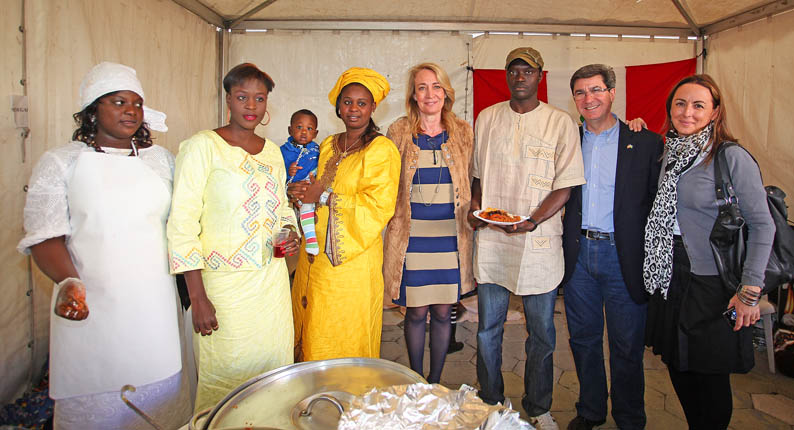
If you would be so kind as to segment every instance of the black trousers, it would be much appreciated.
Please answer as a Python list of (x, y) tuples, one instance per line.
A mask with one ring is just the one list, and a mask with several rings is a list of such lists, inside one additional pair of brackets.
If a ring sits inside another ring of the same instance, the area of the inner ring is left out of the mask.
[(672, 367), (668, 366), (669, 374), (676, 393), (684, 411), (690, 430), (696, 430), (727, 429), (732, 415), (732, 397), (729, 374), (707, 374), (695, 372), (679, 372)]

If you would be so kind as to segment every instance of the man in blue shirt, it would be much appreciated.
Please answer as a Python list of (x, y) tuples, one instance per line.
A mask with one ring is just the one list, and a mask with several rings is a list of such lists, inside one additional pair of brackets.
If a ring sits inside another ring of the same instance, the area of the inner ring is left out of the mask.
[(635, 134), (611, 112), (616, 80), (613, 69), (607, 65), (594, 64), (579, 68), (571, 78), (570, 84), (576, 106), (584, 121), (581, 129), (584, 166), (586, 184), (572, 189), (563, 220), (563, 245), (565, 262), (564, 299), (571, 346), (580, 385), (577, 415), (567, 429), (590, 429), (605, 422), (608, 398), (603, 351), (603, 330), (605, 316), (609, 338), (612, 414), (621, 430), (645, 428), (643, 355), (647, 300), (642, 275), (644, 252), (644, 227), (656, 193), (663, 147), (660, 136), (645, 130)]

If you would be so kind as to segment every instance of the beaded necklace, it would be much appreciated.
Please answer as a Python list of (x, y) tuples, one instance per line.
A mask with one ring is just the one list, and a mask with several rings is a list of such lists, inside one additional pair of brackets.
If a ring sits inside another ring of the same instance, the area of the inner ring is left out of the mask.
[[(300, 161), (303, 156), (309, 152), (307, 146), (304, 146), (300, 147), (300, 152), (295, 162), (296, 166)], [(286, 184), (288, 184), (292, 183), (297, 174), (291, 177), (290, 177)]]
[[(91, 147), (97, 152), (102, 153), (106, 153), (106, 151), (101, 148), (102, 147), (95, 143), (94, 136), (89, 136), (89, 141), (85, 143)], [(137, 138), (133, 136), (130, 141), (132, 149), (128, 156), (138, 156), (139, 154), (138, 149), (136, 144)]]

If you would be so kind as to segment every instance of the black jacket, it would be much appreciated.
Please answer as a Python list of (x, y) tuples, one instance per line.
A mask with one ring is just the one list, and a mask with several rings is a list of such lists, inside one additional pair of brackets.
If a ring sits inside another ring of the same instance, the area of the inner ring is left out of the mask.
[[(621, 121), (619, 127), (619, 144), (617, 160), (613, 217), (616, 245), (622, 274), (630, 296), (638, 304), (645, 303), (648, 299), (643, 282), (644, 240), (645, 225), (657, 191), (663, 148), (661, 136), (646, 130), (636, 133), (631, 131), (626, 124)], [(572, 189), (570, 197), (565, 206), (565, 214), (563, 220), (563, 247), (565, 263), (565, 273), (561, 285), (564, 286), (572, 276), (578, 258), (582, 221), (582, 186), (577, 186)]]

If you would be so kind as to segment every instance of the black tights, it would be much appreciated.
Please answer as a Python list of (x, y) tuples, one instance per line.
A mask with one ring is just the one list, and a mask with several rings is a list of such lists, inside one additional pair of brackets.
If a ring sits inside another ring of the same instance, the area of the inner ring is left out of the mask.
[(430, 325), (430, 371), (426, 381), (430, 383), (439, 383), (450, 340), (451, 330), (450, 316), (452, 304), (435, 304), (433, 305), (407, 308), (404, 323), (404, 331), (411, 369), (423, 376), (423, 360), (425, 337), (425, 331), (428, 308), (431, 316)]
[(670, 377), (676, 393), (684, 411), (690, 430), (719, 429), (727, 429), (731, 419), (732, 411), (732, 398), (729, 374), (705, 374), (693, 372), (682, 372), (675, 370), (668, 366)]

